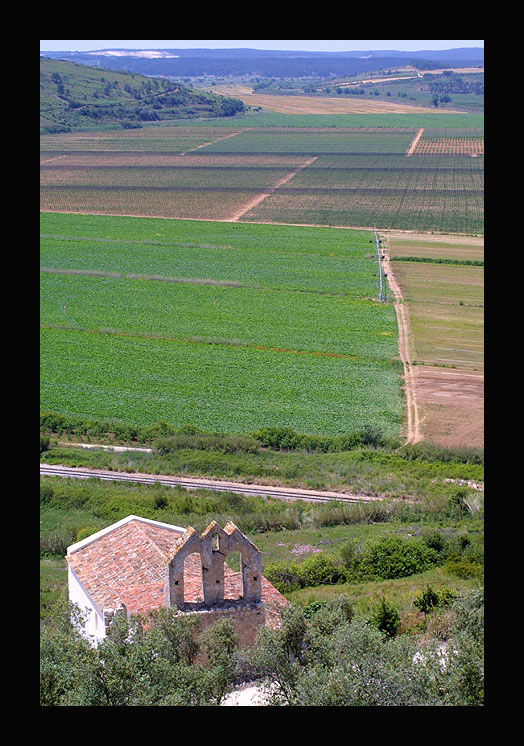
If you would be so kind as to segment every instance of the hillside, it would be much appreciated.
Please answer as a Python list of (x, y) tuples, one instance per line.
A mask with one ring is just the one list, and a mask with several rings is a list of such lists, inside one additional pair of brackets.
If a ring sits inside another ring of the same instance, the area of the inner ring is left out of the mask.
[(196, 77), (204, 75), (221, 76), (251, 76), (287, 78), (347, 76), (396, 67), (416, 62), (419, 69), (428, 69), (450, 66), (460, 67), (483, 66), (484, 52), (482, 48), (462, 48), (449, 50), (404, 52), (385, 50), (350, 52), (317, 52), (245, 49), (168, 49), (132, 50), (114, 49), (81, 52), (43, 52), (46, 56), (74, 61), (84, 65), (98, 64), (114, 70), (131, 70), (137, 73), (173, 77)]
[(40, 133), (67, 132), (112, 126), (127, 128), (140, 128), (143, 122), (204, 117), (227, 117), (244, 110), (244, 105), (238, 100), (203, 92), (198, 92), (168, 80), (151, 78), (128, 72), (116, 72), (100, 67), (90, 67), (66, 61), (54, 60), (40, 57)]

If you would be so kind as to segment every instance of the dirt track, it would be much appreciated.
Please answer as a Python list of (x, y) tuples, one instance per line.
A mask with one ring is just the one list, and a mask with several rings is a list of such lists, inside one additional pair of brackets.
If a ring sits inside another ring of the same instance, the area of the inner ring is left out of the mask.
[(409, 322), (407, 310), (400, 288), (392, 271), (389, 256), (390, 250), (388, 237), (386, 235), (387, 251), (383, 252), (383, 268), (387, 277), (388, 283), (395, 297), (395, 308), (399, 330), (399, 352), (403, 365), (404, 371), (407, 417), (407, 435), (406, 444), (420, 442), (421, 438), (419, 414), (417, 406), (415, 384), (409, 347)]
[(244, 215), (264, 200), (268, 196), (278, 189), (279, 187), (288, 182), (300, 171), (304, 168), (308, 166), (317, 159), (318, 156), (314, 156), (284, 177), (273, 186), (270, 192), (265, 192), (255, 197), (239, 210), (234, 213), (226, 222), (236, 222)]
[(418, 132), (416, 136), (415, 136), (406, 153), (407, 158), (408, 157), (412, 156), (421, 138), (424, 131), (424, 128), (420, 128)]

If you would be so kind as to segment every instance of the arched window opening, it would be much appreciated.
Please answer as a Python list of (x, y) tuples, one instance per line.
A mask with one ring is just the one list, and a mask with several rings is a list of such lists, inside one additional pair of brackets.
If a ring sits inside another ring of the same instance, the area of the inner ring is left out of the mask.
[(226, 559), (226, 563), (229, 569), (233, 571), (236, 575), (227, 574), (225, 582), (224, 599), (237, 600), (243, 597), (242, 563), (242, 557), (240, 551), (229, 552)]
[(202, 570), (202, 559), (200, 553), (191, 553), (184, 559), (184, 603), (199, 603), (204, 601)]

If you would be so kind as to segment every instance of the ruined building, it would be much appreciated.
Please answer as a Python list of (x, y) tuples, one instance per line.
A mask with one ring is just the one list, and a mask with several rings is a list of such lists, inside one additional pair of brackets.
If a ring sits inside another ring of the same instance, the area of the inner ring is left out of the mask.
[[(231, 522), (223, 528), (213, 521), (201, 535), (192, 528), (183, 528), (131, 515), (71, 546), (67, 550), (69, 593), (70, 600), (78, 604), (86, 612), (85, 633), (98, 641), (107, 634), (115, 612), (120, 609), (128, 615), (142, 613), (161, 606), (176, 607), (180, 613), (199, 613), (202, 631), (224, 615), (231, 618), (239, 635), (241, 645), (251, 645), (261, 625), (276, 626), (278, 622), (278, 608), (288, 602), (262, 575), (261, 554), (255, 545)], [(233, 572), (224, 560), (234, 551), (240, 554), (240, 572)]]

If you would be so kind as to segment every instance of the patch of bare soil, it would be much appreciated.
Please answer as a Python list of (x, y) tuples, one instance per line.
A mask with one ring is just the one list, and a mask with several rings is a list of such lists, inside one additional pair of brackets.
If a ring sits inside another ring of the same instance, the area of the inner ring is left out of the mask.
[(418, 402), (421, 412), (424, 437), (434, 443), (449, 447), (484, 447), (484, 375), (462, 370), (456, 370), (427, 366), (414, 366), (413, 373)]

